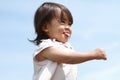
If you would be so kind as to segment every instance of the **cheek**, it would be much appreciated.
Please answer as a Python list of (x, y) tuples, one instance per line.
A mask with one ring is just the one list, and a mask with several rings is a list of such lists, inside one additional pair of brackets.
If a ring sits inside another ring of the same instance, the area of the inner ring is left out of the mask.
[(61, 27), (63, 26), (59, 26), (59, 27), (54, 28), (54, 32), (59, 33), (59, 34), (64, 32), (64, 28)]
[(63, 34), (64, 30), (65, 29), (58, 29), (58, 32), (59, 34)]

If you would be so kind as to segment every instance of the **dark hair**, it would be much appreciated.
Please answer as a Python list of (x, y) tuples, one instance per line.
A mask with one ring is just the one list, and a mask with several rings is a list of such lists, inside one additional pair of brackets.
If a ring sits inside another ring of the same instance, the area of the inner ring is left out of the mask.
[[(67, 16), (69, 23), (69, 25), (72, 25), (73, 23), (73, 19), (71, 14), (69, 10), (64, 6), (60, 4), (56, 3), (48, 2), (46, 2), (42, 4), (37, 10), (35, 14), (34, 20), (34, 24), (35, 32), (37, 35), (35, 39), (33, 41), (36, 45), (40, 45), (39, 44), (41, 41), (41, 39), (47, 39), (50, 37), (43, 31), (43, 27), (49, 23), (51, 23), (51, 20), (55, 18), (59, 18), (61, 22), (65, 20), (65, 16)], [(61, 11), (60, 15), (57, 14), (58, 10), (59, 8)]]

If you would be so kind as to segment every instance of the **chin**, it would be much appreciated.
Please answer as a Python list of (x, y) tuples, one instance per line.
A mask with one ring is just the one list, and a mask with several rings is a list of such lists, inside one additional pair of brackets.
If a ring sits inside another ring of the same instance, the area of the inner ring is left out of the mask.
[(69, 42), (68, 41), (68, 39), (64, 40), (60, 41), (63, 43)]
[(55, 40), (62, 43), (65, 43), (69, 40)]

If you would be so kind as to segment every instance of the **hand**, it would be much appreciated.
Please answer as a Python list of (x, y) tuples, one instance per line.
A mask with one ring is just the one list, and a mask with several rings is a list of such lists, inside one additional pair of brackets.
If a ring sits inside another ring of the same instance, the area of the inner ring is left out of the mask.
[(102, 48), (98, 48), (94, 50), (93, 53), (95, 57), (95, 59), (101, 59), (106, 60), (107, 59), (105, 53), (105, 52)]

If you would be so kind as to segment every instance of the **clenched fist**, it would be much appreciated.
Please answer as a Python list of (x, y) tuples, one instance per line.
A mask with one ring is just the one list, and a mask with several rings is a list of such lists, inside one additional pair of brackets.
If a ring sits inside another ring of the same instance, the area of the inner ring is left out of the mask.
[(96, 59), (101, 59), (106, 60), (107, 59), (106, 56), (105, 52), (102, 48), (99, 48), (95, 49), (93, 52), (92, 50), (93, 55), (95, 58)]

